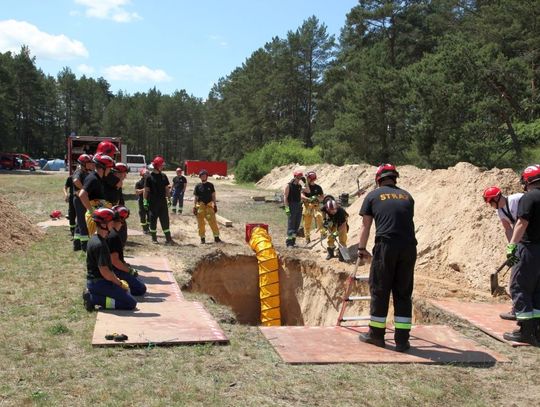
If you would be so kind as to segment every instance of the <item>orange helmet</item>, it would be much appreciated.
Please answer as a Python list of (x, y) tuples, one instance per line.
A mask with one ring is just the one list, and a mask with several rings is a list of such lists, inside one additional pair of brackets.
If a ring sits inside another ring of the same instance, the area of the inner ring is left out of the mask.
[(493, 202), (497, 203), (502, 195), (502, 194), (501, 190), (497, 187), (496, 186), (492, 186), (485, 189), (483, 193), (484, 202), (489, 203)]
[(101, 153), (109, 156), (112, 157), (119, 152), (117, 147), (110, 141), (103, 141), (98, 144), (96, 151), (96, 154)]
[(375, 177), (375, 180), (377, 184), (378, 185), (380, 181), (384, 178), (390, 177), (395, 178), (399, 177), (399, 173), (397, 171), (395, 166), (387, 163), (388, 164), (381, 164), (377, 169)]

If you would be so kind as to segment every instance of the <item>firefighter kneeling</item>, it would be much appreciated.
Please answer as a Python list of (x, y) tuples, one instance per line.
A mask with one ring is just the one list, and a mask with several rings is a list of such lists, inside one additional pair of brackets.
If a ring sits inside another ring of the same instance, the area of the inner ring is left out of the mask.
[[(335, 250), (335, 241), (337, 236), (339, 245), (343, 247), (347, 247), (348, 218), (348, 214), (343, 208), (339, 207), (335, 200), (330, 198), (325, 201), (322, 211), (325, 219), (323, 226), (328, 234), (328, 245), (327, 249), (328, 253), (326, 259), (329, 260), (335, 256), (334, 252)], [(339, 261), (344, 261), (341, 252), (338, 250)], [(321, 233), (325, 233), (324, 229)]]

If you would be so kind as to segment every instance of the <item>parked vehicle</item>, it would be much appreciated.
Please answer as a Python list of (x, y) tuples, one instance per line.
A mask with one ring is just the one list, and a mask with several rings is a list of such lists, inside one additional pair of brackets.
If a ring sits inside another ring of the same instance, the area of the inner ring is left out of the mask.
[(130, 170), (130, 172), (139, 172), (141, 168), (147, 168), (146, 160), (144, 155), (139, 154), (133, 155), (135, 154), (127, 154), (126, 157), (126, 163), (128, 166)]
[(26, 154), (22, 153), (0, 153), (0, 168), (5, 169), (11, 170), (16, 169), (20, 169), (34, 171), (40, 168), (39, 163), (35, 160)]
[(98, 144), (103, 141), (110, 141), (119, 149), (120, 154), (111, 158), (121, 161), (122, 159), (121, 155), (123, 150), (121, 147), (121, 139), (118, 137), (106, 137), (84, 136), (70, 135), (67, 139), (67, 164), (71, 175), (77, 166), (77, 160), (80, 155), (84, 153), (89, 154), (95, 154)]

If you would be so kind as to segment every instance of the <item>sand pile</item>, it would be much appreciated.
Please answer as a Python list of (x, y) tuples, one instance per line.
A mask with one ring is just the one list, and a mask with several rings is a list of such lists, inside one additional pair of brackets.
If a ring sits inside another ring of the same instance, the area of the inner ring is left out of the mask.
[[(509, 169), (484, 170), (467, 163), (460, 163), (445, 170), (424, 170), (411, 166), (398, 167), (401, 176), (397, 183), (412, 194), (416, 203), (415, 225), (418, 242), (417, 274), (421, 279), (425, 294), (436, 296), (443, 295), (474, 296), (477, 291), (489, 293), (489, 276), (505, 259), (506, 238), (495, 211), (486, 205), (482, 198), (482, 192), (487, 186), (498, 185), (506, 195), (521, 191), (517, 174)], [(281, 189), (291, 178), (294, 169), (315, 170), (318, 176), (318, 182), (326, 192), (336, 196), (344, 192), (351, 193), (357, 190), (357, 178), (361, 188), (367, 187), (368, 191), (373, 190), (375, 167), (365, 165), (351, 165), (340, 167), (324, 164), (307, 168), (299, 166), (286, 166), (277, 168), (258, 182), (259, 187), (270, 189)], [(349, 245), (357, 242), (361, 219), (358, 214), (364, 195), (359, 199), (350, 198), (351, 204), (347, 210), (350, 215)]]
[(19, 248), (23, 247), (43, 236), (43, 231), (38, 227), (30, 222), (28, 218), (12, 203), (6, 199), (0, 196), (0, 225), (2, 225), (3, 233), (0, 233), (0, 253), (7, 253)]

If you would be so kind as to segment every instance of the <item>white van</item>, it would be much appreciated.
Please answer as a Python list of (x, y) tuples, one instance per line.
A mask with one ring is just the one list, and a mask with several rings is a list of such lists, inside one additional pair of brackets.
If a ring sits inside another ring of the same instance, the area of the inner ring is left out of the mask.
[(141, 168), (147, 168), (145, 157), (144, 155), (133, 155), (127, 154), (126, 157), (126, 163), (128, 166), (130, 170), (130, 172), (139, 172)]

